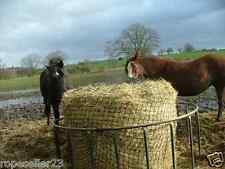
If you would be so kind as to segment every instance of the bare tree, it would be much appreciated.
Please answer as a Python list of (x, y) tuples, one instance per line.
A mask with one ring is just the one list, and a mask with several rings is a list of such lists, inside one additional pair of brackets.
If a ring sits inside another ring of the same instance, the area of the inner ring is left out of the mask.
[(2, 69), (2, 59), (0, 57), (0, 69)]
[(180, 53), (182, 53), (183, 49), (181, 48), (177, 48), (177, 51)]
[(173, 48), (169, 47), (170, 48), (166, 48), (168, 49), (166, 50), (168, 54), (171, 54), (173, 52)]
[(2, 59), (0, 57), (0, 73), (2, 73), (4, 67)]
[(21, 66), (27, 69), (27, 71), (28, 75), (32, 75), (35, 71), (35, 70), (41, 66), (41, 56), (38, 55), (33, 53), (34, 54), (30, 54), (26, 56), (21, 59)]
[(30, 54), (26, 56), (21, 59), (21, 66), (25, 68), (34, 69), (40, 68), (39, 67), (41, 64), (41, 56), (38, 55), (33, 53), (34, 54)]
[(121, 35), (116, 40), (107, 42), (106, 46), (105, 53), (111, 57), (115, 57), (124, 56), (128, 57), (132, 55), (134, 53), (138, 51), (140, 55), (140, 56), (144, 56), (149, 55), (151, 54), (153, 50), (159, 46), (159, 34), (154, 30), (138, 23), (131, 25), (121, 33)]
[(43, 64), (48, 64), (50, 60), (55, 59), (59, 59), (66, 60), (67, 59), (67, 55), (62, 51), (61, 50), (57, 50), (52, 52), (51, 52), (45, 57), (43, 61), (45, 63)]
[(184, 51), (186, 52), (190, 52), (195, 50), (194, 46), (190, 43), (186, 43), (184, 46)]
[(161, 57), (162, 56), (166, 53), (166, 49), (163, 49), (161, 48), (158, 53)]

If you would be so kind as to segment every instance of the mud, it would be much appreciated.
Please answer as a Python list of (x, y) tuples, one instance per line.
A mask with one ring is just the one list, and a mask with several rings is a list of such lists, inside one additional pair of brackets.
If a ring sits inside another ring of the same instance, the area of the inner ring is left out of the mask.
[(10, 91), (0, 91), (0, 101), (9, 100), (28, 97), (36, 96), (40, 96), (40, 94), (39, 89), (26, 89), (28, 90), (24, 90)]

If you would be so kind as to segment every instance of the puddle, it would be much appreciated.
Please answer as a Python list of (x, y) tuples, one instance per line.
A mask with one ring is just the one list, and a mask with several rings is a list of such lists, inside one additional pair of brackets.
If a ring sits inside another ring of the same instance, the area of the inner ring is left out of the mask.
[(0, 101), (0, 108), (3, 108), (12, 107), (16, 105), (20, 105), (22, 106), (30, 104), (38, 103), (42, 103), (42, 97), (40, 96), (33, 96), (31, 97), (21, 97), (16, 99), (12, 99), (4, 100)]
[(14, 99), (13, 100), (15, 99), (29, 97), (38, 96), (40, 95), (40, 91), (37, 89), (28, 89), (30, 90), (25, 90), (9, 91), (0, 91), (0, 101), (10, 100)]
[(24, 90), (20, 90), (8, 91), (0, 91), (0, 95), (4, 95), (11, 94), (9, 95), (17, 94), (21, 94), (32, 93), (37, 92), (40, 90), (38, 89), (28, 89)]

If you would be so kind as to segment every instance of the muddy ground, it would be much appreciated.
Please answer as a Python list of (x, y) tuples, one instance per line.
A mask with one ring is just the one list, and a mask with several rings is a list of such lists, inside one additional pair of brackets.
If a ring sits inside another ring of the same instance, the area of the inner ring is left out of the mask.
[[(20, 161), (37, 159), (48, 160), (56, 158), (55, 148), (53, 136), (52, 126), (47, 126), (45, 116), (43, 112), (44, 105), (42, 103), (39, 93), (28, 95), (24, 95), (21, 100), (16, 100), (15, 105), (11, 99), (15, 100), (11, 95), (0, 99), (0, 160), (18, 160)], [(216, 151), (221, 152), (225, 154), (225, 122), (215, 122), (216, 114), (217, 106), (215, 96), (212, 102), (208, 100), (210, 99), (192, 98), (191, 102), (195, 103), (199, 103), (200, 107), (201, 141), (201, 156), (197, 156), (197, 150), (196, 137), (194, 137), (195, 145), (196, 163), (199, 169), (213, 169), (210, 167), (206, 158), (207, 155)], [(191, 168), (190, 149), (189, 141), (186, 136), (185, 129), (178, 124), (177, 132), (176, 147), (177, 163), (178, 169), (187, 169)], [(186, 103), (186, 99), (180, 99), (180, 102)], [(194, 133), (196, 136), (196, 130), (194, 127)], [(183, 109), (187, 109), (184, 106)], [(225, 169), (225, 163), (223, 167)]]
[(3, 120), (17, 120), (21, 118), (34, 120), (32, 119), (39, 119), (43, 118), (44, 114), (43, 113), (43, 103), (42, 105), (43, 100), (40, 94), (39, 90), (33, 89), (31, 90), (14, 91), (6, 92), (0, 92), (0, 119)]
[(28, 90), (24, 90), (10, 91), (3, 91), (5, 92), (0, 91), (0, 101), (10, 100), (15, 99), (34, 96), (40, 96), (40, 92), (39, 89), (26, 89)]
[[(25, 118), (21, 118), (16, 120), (1, 120), (0, 125), (0, 160), (31, 160), (36, 159), (47, 160), (51, 159), (56, 158), (55, 148), (53, 136), (52, 126), (46, 126), (46, 119), (40, 114), (38, 118), (30, 120)], [(200, 158), (197, 154), (197, 150), (196, 137), (195, 140), (195, 145), (196, 163), (199, 169), (211, 169), (208, 164), (206, 157), (208, 154), (217, 151), (225, 153), (225, 122), (215, 122), (216, 114), (215, 112), (211, 113), (200, 113), (201, 135), (201, 154)], [(182, 133), (178, 128), (177, 132), (176, 149), (178, 169), (186, 169), (191, 168), (190, 152), (189, 143), (184, 131)], [(40, 107), (40, 104), (28, 106), (24, 112), (28, 113), (41, 111), (44, 107)], [(11, 111), (18, 111), (18, 109), (11, 108)], [(196, 134), (196, 131), (194, 127), (194, 134)]]

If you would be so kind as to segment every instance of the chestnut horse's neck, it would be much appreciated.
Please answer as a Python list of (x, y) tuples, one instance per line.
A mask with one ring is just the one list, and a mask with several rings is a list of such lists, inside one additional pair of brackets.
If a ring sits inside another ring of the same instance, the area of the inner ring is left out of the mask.
[(156, 57), (151, 57), (147, 58), (141, 58), (139, 61), (143, 66), (146, 72), (144, 72), (148, 75), (146, 76), (150, 76), (156, 78), (160, 78), (160, 77), (164, 78), (168, 77), (167, 74), (167, 73), (170, 69), (170, 71), (174, 70), (171, 68), (169, 68), (172, 62), (173, 63), (172, 65), (176, 64), (176, 61), (171, 60), (167, 59), (155, 58)]

